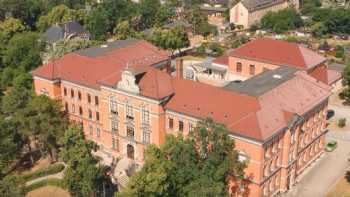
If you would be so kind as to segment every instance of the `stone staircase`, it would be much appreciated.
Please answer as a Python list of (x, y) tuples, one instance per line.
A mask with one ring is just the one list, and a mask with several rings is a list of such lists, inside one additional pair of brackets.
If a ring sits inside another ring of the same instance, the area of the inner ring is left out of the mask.
[(132, 160), (131, 160), (127, 158), (122, 158), (116, 165), (114, 169), (113, 177), (115, 178), (117, 183), (119, 187), (124, 188), (125, 188), (129, 180), (128, 172), (131, 167), (133, 164)]

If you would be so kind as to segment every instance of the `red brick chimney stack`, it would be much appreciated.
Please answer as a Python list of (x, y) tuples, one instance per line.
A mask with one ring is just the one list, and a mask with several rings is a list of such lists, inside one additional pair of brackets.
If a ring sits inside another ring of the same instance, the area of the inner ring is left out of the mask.
[(177, 60), (176, 58), (176, 77), (179, 78), (183, 78), (183, 60), (182, 58), (178, 58)]

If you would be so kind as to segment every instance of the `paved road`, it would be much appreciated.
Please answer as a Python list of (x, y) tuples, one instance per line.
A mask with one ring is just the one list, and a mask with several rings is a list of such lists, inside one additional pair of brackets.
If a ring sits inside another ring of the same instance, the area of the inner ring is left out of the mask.
[(330, 104), (328, 108), (333, 110), (335, 111), (335, 115), (334, 115), (333, 119), (337, 120), (341, 118), (346, 118), (348, 123), (350, 124), (350, 107), (347, 107), (335, 105)]
[(318, 162), (315, 162), (311, 168), (309, 168), (306, 174), (292, 190), (284, 196), (291, 197), (324, 197), (327, 192), (336, 182), (339, 178), (343, 176), (349, 166), (349, 162), (346, 160), (349, 158), (350, 144), (350, 131), (342, 132), (332, 132), (328, 133), (326, 139), (328, 140), (332, 139), (336, 139), (338, 143), (338, 147), (335, 151), (330, 153), (326, 152), (323, 157), (320, 158)]

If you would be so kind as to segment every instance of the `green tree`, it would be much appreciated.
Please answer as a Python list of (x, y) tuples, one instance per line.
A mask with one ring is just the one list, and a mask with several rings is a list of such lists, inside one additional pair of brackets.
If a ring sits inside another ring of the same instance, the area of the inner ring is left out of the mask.
[(0, 192), (2, 197), (24, 197), (25, 195), (24, 188), (24, 180), (22, 179), (18, 176), (6, 176), (4, 179), (0, 180)]
[(6, 45), (11, 38), (17, 33), (19, 33), (23, 32), (27, 30), (27, 28), (23, 23), (23, 22), (18, 19), (12, 18), (7, 18), (7, 19), (1, 22), (0, 23), (0, 40), (1, 44)]
[(40, 53), (42, 46), (38, 40), (39, 36), (35, 33), (29, 32), (25, 32), (23, 33), (17, 34), (13, 36), (4, 52), (3, 58), (3, 62), (5, 66), (10, 66), (14, 68), (21, 68), (25, 71), (29, 71), (41, 64), (41, 60)]
[(57, 59), (63, 56), (68, 53), (81, 49), (84, 49), (96, 43), (94, 41), (82, 39), (77, 37), (77, 38), (68, 39), (64, 39), (57, 41), (55, 45), (50, 45), (46, 47), (45, 56), (45, 58), (44, 58), (46, 61), (54, 59)]
[(95, 9), (91, 11), (86, 20), (86, 26), (89, 31), (92, 35), (94, 39), (99, 40), (105, 40), (107, 37), (107, 33), (109, 30), (110, 22), (107, 14), (109, 14), (102, 8), (104, 7), (98, 7), (98, 9)]
[(61, 112), (62, 106), (58, 101), (53, 100), (48, 97), (44, 95), (39, 95), (41, 96), (36, 96), (28, 102), (27, 106), (21, 111), (20, 120), (21, 125), (23, 130), (27, 130), (27, 133), (31, 133), (32, 140), (33, 140), (37, 147), (39, 147), (44, 156), (45, 155), (48, 154), (53, 162), (57, 158), (57, 154), (59, 146), (58, 140), (63, 137), (64, 133), (67, 123), (67, 119), (63, 116)]
[(106, 168), (97, 164), (97, 160), (92, 156), (91, 152), (94, 146), (94, 142), (86, 140), (80, 126), (75, 125), (71, 125), (66, 131), (61, 141), (64, 148), (60, 153), (61, 158), (67, 163), (67, 168), (65, 172), (64, 181), (65, 184), (73, 196), (81, 197), (90, 196), (95, 196), (102, 195), (103, 191), (103, 187), (105, 183), (109, 183), (109, 179), (105, 174)]
[(52, 9), (47, 15), (44, 15), (40, 17), (37, 23), (37, 26), (40, 31), (44, 31), (49, 27), (52, 25), (61, 24), (65, 22), (74, 21), (72, 20), (79, 22), (83, 22), (85, 17), (85, 12), (82, 10), (77, 10), (71, 9), (64, 5), (60, 5), (53, 8)]
[(162, 5), (161, 4), (159, 0), (141, 0), (139, 7), (140, 22), (139, 23), (140, 29), (142, 30), (153, 27), (153, 26), (157, 26), (159, 27), (168, 22), (169, 19), (173, 16), (173, 12), (171, 12), (170, 8), (166, 7)]
[(173, 54), (177, 49), (181, 53), (180, 49), (183, 48), (188, 47), (190, 43), (186, 32), (184, 28), (180, 26), (176, 27), (171, 29), (164, 29), (158, 28), (153, 31), (151, 35), (148, 39), (150, 41), (154, 44), (164, 49), (168, 49), (172, 51)]
[(315, 10), (321, 6), (322, 4), (320, 0), (304, 0), (303, 2), (302, 0), (301, 9), (301, 13), (304, 15), (308, 15), (312, 14)]
[(302, 26), (303, 22), (300, 16), (297, 11), (293, 8), (288, 8), (275, 12), (269, 12), (262, 18), (261, 22), (261, 26), (264, 28), (272, 29), (274, 32), (279, 33), (283, 33), (289, 30), (295, 29)]
[(114, 35), (115, 35), (114, 37), (119, 40), (123, 40), (128, 38), (132, 38), (136, 36), (136, 32), (130, 24), (128, 20), (124, 20), (124, 21), (119, 22), (113, 30)]
[(348, 9), (338, 8), (335, 9), (331, 8), (320, 8), (315, 10), (312, 14), (312, 19), (314, 23), (314, 24), (312, 29), (315, 36), (321, 36), (332, 33), (350, 34), (350, 13)]
[(350, 102), (350, 61), (349, 61), (343, 72), (343, 79), (342, 83), (345, 87), (343, 91), (339, 94), (340, 98), (344, 99), (348, 102)]
[(238, 162), (238, 153), (234, 149), (234, 142), (228, 135), (227, 129), (222, 125), (214, 123), (212, 120), (208, 119), (199, 124), (193, 133), (187, 138), (168, 136), (166, 142), (159, 148), (153, 145), (149, 146), (146, 153), (145, 163), (142, 169), (133, 176), (126, 187), (119, 196), (228, 196), (227, 180), (230, 178), (237, 180), (242, 180), (246, 163)]
[(22, 148), (23, 142), (21, 136), (17, 129), (17, 125), (12, 121), (10, 116), (2, 115), (0, 115), (0, 152), (1, 150), (0, 159), (0, 179), (10, 170), (9, 168), (13, 162), (14, 161), (20, 157)]

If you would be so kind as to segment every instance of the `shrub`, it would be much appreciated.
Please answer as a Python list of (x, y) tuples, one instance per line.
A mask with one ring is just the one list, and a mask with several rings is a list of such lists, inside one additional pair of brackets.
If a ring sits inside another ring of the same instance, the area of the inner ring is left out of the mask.
[(346, 118), (342, 118), (338, 120), (338, 126), (341, 128), (345, 127), (346, 123)]
[(55, 164), (51, 165), (46, 168), (40, 169), (30, 173), (25, 173), (27, 174), (22, 175), (22, 177), (25, 181), (29, 181), (34, 179), (48, 175), (54, 174), (62, 171), (65, 167), (63, 164), (59, 163), (60, 164)]
[(64, 184), (62, 180), (61, 179), (53, 178), (49, 178), (51, 179), (47, 179), (40, 181), (36, 182), (28, 186), (26, 186), (25, 191), (25, 193), (27, 193), (36, 189), (46, 186), (54, 186), (59, 187), (63, 189), (66, 189)]

